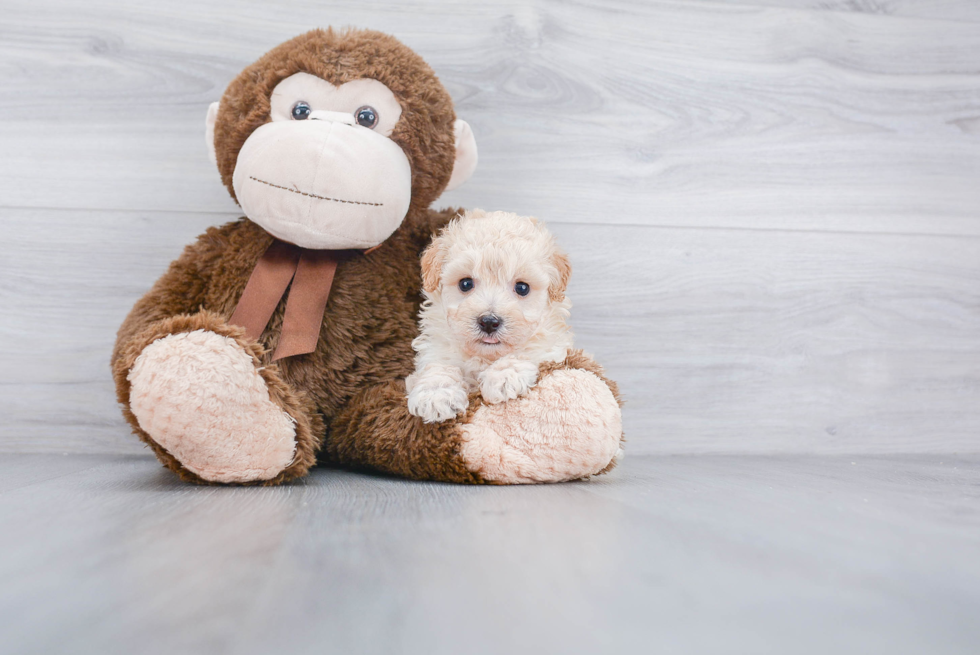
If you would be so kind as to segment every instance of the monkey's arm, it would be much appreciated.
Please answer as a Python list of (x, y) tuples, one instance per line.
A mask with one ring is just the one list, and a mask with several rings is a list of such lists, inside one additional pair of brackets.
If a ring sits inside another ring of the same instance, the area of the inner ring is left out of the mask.
[[(124, 377), (129, 367), (117, 370), (135, 341), (144, 342), (148, 329), (180, 316), (205, 314), (176, 331), (217, 328), (223, 334), (227, 331), (236, 332), (237, 328), (217, 326), (224, 323), (221, 315), (222, 305), (233, 302), (244, 286), (251, 268), (273, 239), (254, 223), (243, 218), (217, 227), (211, 227), (192, 244), (187, 246), (180, 256), (134, 306), (119, 329), (111, 363), (118, 379), (120, 372)], [(215, 289), (220, 289), (222, 293), (215, 295)]]
[(122, 405), (124, 416), (142, 441), (150, 446), (165, 465), (186, 480), (198, 481), (198, 477), (185, 470), (177, 460), (161, 447), (142, 429), (130, 406), (131, 383), (128, 376), (137, 359), (147, 346), (157, 340), (172, 334), (202, 329), (227, 333), (229, 328), (220, 317), (208, 312), (200, 312), (207, 293), (207, 274), (227, 244), (224, 234), (228, 226), (211, 228), (194, 243), (186, 247), (180, 256), (133, 307), (119, 329), (111, 360), (111, 364), (118, 402)]
[[(229, 245), (228, 234), (236, 228), (237, 223), (230, 223), (223, 226), (210, 228), (194, 243), (186, 247), (179, 258), (170, 264), (168, 269), (145, 295), (138, 300), (118, 330), (111, 361), (120, 403), (128, 403), (128, 384), (125, 379), (136, 357), (144, 347), (154, 339), (173, 332), (176, 326), (165, 326), (174, 317), (195, 314), (203, 308), (208, 290), (209, 281), (216, 264)], [(199, 327), (208, 328), (219, 322), (218, 317), (211, 315), (207, 321), (189, 321), (195, 324), (199, 322), (208, 323)], [(178, 330), (197, 329), (188, 325)]]
[(563, 363), (542, 365), (537, 385), (524, 396), (499, 404), (485, 404), (478, 394), (471, 394), (469, 408), (455, 420), (429, 424), (408, 412), (404, 381), (398, 380), (375, 385), (354, 396), (333, 422), (325, 449), (331, 459), (342, 465), (374, 469), (408, 478), (461, 483), (490, 483), (505, 484), (565, 481), (610, 471), (621, 448), (622, 426), (617, 385), (606, 378), (601, 367), (581, 351), (572, 351)]
[(118, 330), (116, 342), (112, 357), (113, 363), (119, 359), (121, 350), (132, 338), (150, 324), (180, 314), (188, 314), (198, 310), (203, 302), (205, 291), (205, 278), (201, 272), (201, 265), (206, 256), (205, 249), (200, 241), (186, 247), (180, 257), (171, 263), (167, 271), (142, 298), (138, 300)]

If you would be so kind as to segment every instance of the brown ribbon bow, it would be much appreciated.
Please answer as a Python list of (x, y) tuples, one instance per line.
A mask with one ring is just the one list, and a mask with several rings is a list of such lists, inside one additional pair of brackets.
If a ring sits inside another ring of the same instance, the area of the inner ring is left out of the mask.
[(288, 286), (289, 292), (278, 345), (273, 356), (273, 361), (292, 356), (313, 352), (317, 344), (326, 306), (338, 262), (350, 251), (309, 250), (276, 239), (269, 247), (256, 264), (229, 323), (244, 327), (249, 338), (259, 340)]

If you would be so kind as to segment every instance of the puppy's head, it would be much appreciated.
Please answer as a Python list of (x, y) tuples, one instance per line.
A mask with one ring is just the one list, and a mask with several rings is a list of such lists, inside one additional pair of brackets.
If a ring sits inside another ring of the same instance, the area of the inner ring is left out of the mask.
[(557, 246), (552, 236), (536, 219), (505, 212), (486, 212), (475, 210), (458, 217), (445, 227), (422, 255), (423, 288), (428, 298), (445, 308), (450, 335), (468, 357), (477, 357), (490, 361), (522, 349), (533, 338), (543, 336), (559, 322), (562, 326), (568, 309), (564, 294), (572, 270), (568, 258)]

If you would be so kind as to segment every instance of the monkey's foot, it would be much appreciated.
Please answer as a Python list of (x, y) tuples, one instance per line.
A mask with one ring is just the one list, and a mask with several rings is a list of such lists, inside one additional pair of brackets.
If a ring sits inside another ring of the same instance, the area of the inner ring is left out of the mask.
[(563, 368), (543, 376), (524, 396), (499, 404), (481, 406), (467, 423), (460, 425), (461, 437), (460, 454), (468, 470), (489, 481), (506, 484), (557, 482), (587, 477), (610, 469), (620, 451), (622, 420), (619, 405), (610, 387), (595, 373), (579, 368)]
[(151, 343), (143, 349), (129, 373), (131, 409), (143, 430), (187, 469), (206, 481), (228, 483), (254, 482), (274, 479), (292, 463), (296, 452), (296, 421), (270, 398), (270, 391), (253, 358), (234, 339), (201, 329), (194, 331), (172, 334)]

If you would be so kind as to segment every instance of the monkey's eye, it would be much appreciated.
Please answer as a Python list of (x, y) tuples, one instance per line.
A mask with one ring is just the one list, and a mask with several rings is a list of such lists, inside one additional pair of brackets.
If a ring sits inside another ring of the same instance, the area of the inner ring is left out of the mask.
[(361, 106), (355, 113), (356, 122), (363, 127), (374, 128), (377, 124), (379, 119), (376, 111), (373, 107), (367, 106)]
[(515, 285), (515, 292), (520, 296), (527, 296), (530, 292), (530, 285), (524, 282), (519, 281)]
[(458, 288), (464, 293), (468, 292), (473, 289), (474, 285), (472, 278), (462, 278), (458, 284)]
[(308, 118), (311, 112), (309, 104), (304, 101), (298, 101), (293, 107), (291, 111), (292, 118), (295, 120), (304, 120)]

